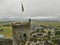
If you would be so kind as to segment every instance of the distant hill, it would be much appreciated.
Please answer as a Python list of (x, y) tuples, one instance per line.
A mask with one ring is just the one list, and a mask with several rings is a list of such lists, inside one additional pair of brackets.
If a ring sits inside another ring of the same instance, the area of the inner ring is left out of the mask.
[[(0, 21), (28, 21), (29, 18), (0, 18)], [(60, 18), (58, 17), (56, 18), (44, 18), (40, 19), (38, 18), (36, 19), (32, 19), (33, 22), (33, 20), (40, 21), (60, 21)]]

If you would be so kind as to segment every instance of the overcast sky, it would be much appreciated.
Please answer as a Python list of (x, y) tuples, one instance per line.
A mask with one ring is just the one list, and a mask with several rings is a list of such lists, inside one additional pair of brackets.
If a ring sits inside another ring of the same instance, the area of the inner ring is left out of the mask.
[[(60, 17), (60, 0), (6, 0), (0, 0), (0, 17)], [(21, 6), (21, 1), (22, 1), (22, 2), (24, 6), (25, 11), (23, 12), (22, 13)]]

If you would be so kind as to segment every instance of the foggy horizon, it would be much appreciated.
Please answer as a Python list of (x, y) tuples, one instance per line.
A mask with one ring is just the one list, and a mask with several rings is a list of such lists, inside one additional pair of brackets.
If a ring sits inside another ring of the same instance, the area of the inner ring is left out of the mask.
[[(7, 17), (5, 18), (10, 17), (14, 17), (12, 18), (19, 17), (28, 17), (26, 18), (31, 17), (29, 18), (36, 17), (54, 17), (52, 18), (56, 17), (60, 17), (60, 0), (0, 0), (0, 17)], [(21, 5), (21, 1), (22, 1), (24, 8), (24, 12), (22, 12)]]

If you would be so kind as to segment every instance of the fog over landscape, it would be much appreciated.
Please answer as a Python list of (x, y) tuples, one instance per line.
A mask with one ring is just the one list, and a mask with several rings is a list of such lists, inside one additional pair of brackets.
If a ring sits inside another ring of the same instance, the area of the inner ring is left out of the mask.
[[(23, 17), (26, 18), (24, 17), (29, 18), (39, 18), (37, 19), (46, 18), (59, 18), (60, 16), (60, 0), (0, 0), (0, 18), (3, 18), (1, 17), (6, 18), (21, 18)], [(24, 8), (24, 12), (22, 12), (21, 5), (21, 1), (22, 1)]]

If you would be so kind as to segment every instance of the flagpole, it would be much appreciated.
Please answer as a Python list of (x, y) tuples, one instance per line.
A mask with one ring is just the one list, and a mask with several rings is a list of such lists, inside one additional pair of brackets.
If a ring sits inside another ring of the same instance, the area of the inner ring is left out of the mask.
[(21, 18), (24, 18), (22, 17), (24, 14), (24, 9), (22, 1), (20, 1), (18, 0), (19, 4), (20, 7), (21, 4), (21, 10), (22, 10), (21, 14)]
[[(21, 11), (22, 9), (22, 0), (21, 2)], [(23, 12), (22, 11), (22, 16), (23, 16)], [(22, 17), (22, 18), (23, 18), (23, 17)]]
[[(22, 13), (22, 17), (24, 14), (24, 7), (22, 1), (21, 0), (21, 5)], [(22, 18), (24, 18), (23, 16)]]

